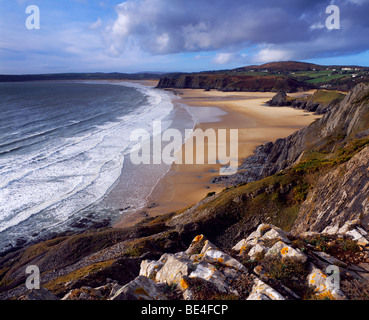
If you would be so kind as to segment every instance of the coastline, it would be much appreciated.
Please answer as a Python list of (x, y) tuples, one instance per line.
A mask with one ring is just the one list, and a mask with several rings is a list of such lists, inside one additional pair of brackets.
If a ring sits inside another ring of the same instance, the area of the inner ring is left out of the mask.
[[(266, 106), (265, 102), (271, 99), (276, 93), (244, 92), (235, 92), (205, 91), (201, 89), (175, 89), (167, 91), (173, 92), (178, 98), (173, 100), (174, 108), (179, 108), (182, 104), (186, 105), (189, 111), (197, 120), (195, 127), (203, 130), (210, 129), (239, 129), (238, 146), (238, 159), (240, 164), (243, 159), (254, 154), (256, 147), (270, 141), (275, 141), (280, 138), (284, 138), (308, 125), (320, 117), (316, 115), (288, 107), (280, 107), (276, 108)], [(198, 165), (180, 164), (173, 163), (169, 169), (156, 184), (147, 198), (148, 205), (143, 212), (134, 212), (123, 214), (121, 218), (112, 225), (116, 228), (120, 228), (134, 225), (144, 218), (153, 217), (183, 209), (196, 203), (205, 197), (210, 192), (221, 192), (226, 185), (212, 184), (211, 179), (219, 175), (220, 164), (213, 165), (209, 164)], [(205, 141), (205, 151), (208, 145)]]

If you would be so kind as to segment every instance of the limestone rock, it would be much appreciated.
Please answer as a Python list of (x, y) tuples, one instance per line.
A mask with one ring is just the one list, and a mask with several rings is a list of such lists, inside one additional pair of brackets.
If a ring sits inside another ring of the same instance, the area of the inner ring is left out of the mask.
[(243, 239), (237, 243), (232, 249), (235, 251), (240, 252), (247, 247), (247, 243), (246, 239)]
[(140, 267), (140, 271), (139, 275), (144, 276), (150, 278), (155, 277), (158, 271), (160, 271), (164, 264), (163, 262), (159, 261), (143, 260), (141, 263)]
[(307, 276), (309, 286), (314, 288), (315, 293), (321, 293), (327, 290), (327, 275), (321, 270), (314, 265), (312, 263), (310, 266), (310, 271), (308, 277)]
[(279, 241), (266, 253), (265, 257), (276, 256), (280, 257), (281, 258), (292, 258), (304, 264), (307, 260), (307, 256), (300, 251), (299, 249), (295, 249), (292, 247), (281, 241)]
[[(285, 300), (285, 298), (279, 293), (271, 287), (259, 279), (255, 279), (255, 283), (252, 290), (251, 294), (251, 297), (255, 297), (255, 294), (258, 295), (263, 295), (267, 296), (270, 300)], [(254, 296), (252, 296), (253, 295), (254, 293)]]
[[(287, 237), (287, 233), (281, 229), (273, 225), (261, 223), (255, 231), (250, 234), (247, 238), (240, 241), (233, 247), (233, 251), (234, 250), (240, 253), (250, 247), (254, 247), (257, 245), (265, 247), (264, 243), (270, 240), (282, 241), (286, 243), (290, 243), (290, 241)], [(260, 247), (257, 247), (253, 250), (260, 250)], [(250, 253), (254, 256), (254, 251)]]
[(164, 265), (159, 271), (156, 275), (156, 281), (160, 283), (166, 283), (170, 285), (174, 283), (178, 284), (181, 279), (185, 276), (187, 276), (192, 272), (194, 268), (194, 264), (189, 258), (178, 256), (170, 255)]
[(222, 251), (210, 249), (211, 250), (207, 250), (204, 254), (204, 261), (211, 263), (218, 263), (228, 267), (236, 268), (235, 269), (240, 271), (247, 272), (247, 268), (238, 261)]
[(355, 219), (345, 222), (345, 223), (337, 232), (337, 234), (341, 234), (343, 235), (345, 234), (356, 227), (361, 225), (361, 223), (359, 219)]
[(194, 238), (189, 247), (185, 252), (186, 254), (190, 255), (199, 254), (204, 246), (206, 241), (207, 241), (206, 237), (203, 235), (199, 235)]
[(191, 278), (201, 278), (206, 280), (212, 283), (217, 287), (219, 291), (223, 292), (227, 292), (228, 286), (224, 279), (224, 278), (223, 274), (216, 269), (212, 264), (207, 263), (203, 261), (204, 262), (201, 262), (197, 265), (195, 270), (188, 276)]
[(368, 240), (364, 235), (368, 236), (367, 235), (367, 232), (362, 229), (356, 228), (345, 233), (348, 235), (352, 237), (354, 241), (356, 241), (359, 245), (364, 246), (365, 246), (369, 245), (369, 241)]
[(344, 300), (348, 299), (340, 289), (340, 283), (334, 283), (330, 282), (326, 273), (325, 273), (314, 265), (311, 263), (309, 267), (310, 271), (308, 277), (307, 276), (308, 281), (308, 285), (314, 289), (314, 293), (319, 297), (326, 297), (330, 299), (339, 300)]
[(161, 290), (159, 286), (152, 280), (148, 278), (143, 276), (139, 276), (116, 292), (116, 294), (109, 300), (166, 300), (167, 298)]
[(259, 254), (264, 254), (269, 249), (261, 245), (257, 244), (253, 247), (252, 247), (248, 254), (250, 258), (250, 259), (255, 260)]
[(269, 297), (262, 293), (253, 293), (245, 300), (272, 300)]

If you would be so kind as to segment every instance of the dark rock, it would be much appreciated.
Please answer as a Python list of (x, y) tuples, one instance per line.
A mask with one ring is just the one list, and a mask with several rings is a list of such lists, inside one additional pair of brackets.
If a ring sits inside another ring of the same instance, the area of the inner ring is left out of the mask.
[(147, 208), (149, 209), (154, 208), (159, 206), (159, 204), (158, 204), (154, 202), (155, 203), (151, 203), (150, 206), (149, 204)]
[(267, 102), (267, 105), (272, 106), (287, 106), (292, 104), (288, 101), (286, 92), (282, 91), (279, 91), (271, 100)]
[(31, 292), (26, 295), (25, 300), (44, 300), (42, 301), (51, 300), (59, 300), (59, 298), (54, 295), (49, 291), (46, 289), (41, 287), (40, 289), (35, 289), (31, 290)]
[(18, 238), (16, 241), (16, 246), (20, 247), (21, 246), (22, 246), (27, 243), (27, 240), (25, 238), (21, 237), (22, 238)]
[(110, 226), (111, 220), (110, 218), (105, 218), (104, 220), (100, 221), (93, 222), (89, 228), (90, 229), (102, 229), (107, 227)]

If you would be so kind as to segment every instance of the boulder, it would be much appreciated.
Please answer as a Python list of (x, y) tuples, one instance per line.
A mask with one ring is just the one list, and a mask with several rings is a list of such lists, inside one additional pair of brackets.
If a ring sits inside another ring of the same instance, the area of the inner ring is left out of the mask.
[[(271, 287), (259, 279), (255, 279), (255, 283), (252, 289), (252, 291), (249, 297), (248, 300), (253, 300), (249, 298), (254, 298), (258, 296), (262, 295), (263, 295), (267, 297), (271, 300), (285, 300), (285, 298), (279, 293)], [(260, 297), (263, 298), (262, 296)], [(256, 299), (259, 300), (261, 299)]]
[(231, 267), (243, 272), (247, 272), (248, 271), (246, 267), (238, 261), (227, 254), (221, 251), (212, 249), (208, 249), (204, 254), (204, 261), (210, 263), (217, 263), (223, 265), (227, 267)]
[(245, 300), (272, 300), (270, 299), (269, 298), (269, 297), (262, 293), (251, 293), (249, 297)]
[(59, 298), (54, 295), (49, 291), (46, 289), (42, 287), (39, 289), (33, 289), (25, 296), (25, 300), (59, 300)]
[(311, 263), (309, 266), (309, 274), (307, 278), (309, 287), (313, 287), (315, 295), (321, 298), (326, 298), (334, 300), (344, 300), (348, 299), (340, 289), (340, 283), (332, 283), (329, 279), (326, 273), (321, 270)]
[(286, 243), (290, 243), (290, 240), (286, 237), (287, 233), (280, 229), (275, 227), (274, 227), (269, 231), (267, 232), (259, 239), (264, 240), (277, 240), (282, 241)]
[(248, 248), (248, 247), (258, 245), (256, 244), (262, 245), (269, 240), (275, 240), (282, 241), (286, 243), (290, 243), (290, 241), (287, 237), (288, 233), (277, 227), (272, 225), (263, 223), (259, 225), (257, 229), (253, 232), (245, 239), (243, 239), (236, 244), (232, 249), (240, 253)]
[(247, 248), (247, 243), (246, 239), (243, 239), (237, 243), (232, 249), (233, 250), (240, 253)]
[(206, 241), (207, 241), (206, 237), (203, 235), (199, 235), (194, 238), (189, 247), (185, 252), (186, 254), (190, 255), (199, 254), (204, 246)]
[(226, 293), (228, 289), (228, 285), (225, 281), (224, 278), (225, 278), (223, 274), (219, 271), (211, 264), (207, 263), (203, 261), (204, 262), (201, 262), (197, 265), (195, 270), (188, 276), (191, 278), (201, 278), (208, 281), (212, 283), (217, 287), (220, 292), (222, 292)]
[(110, 300), (168, 300), (164, 294), (159, 286), (152, 280), (144, 276), (140, 276), (135, 279), (129, 283), (124, 286), (119, 290), (116, 293)]
[(341, 234), (343, 235), (347, 233), (349, 231), (353, 229), (357, 226), (360, 226), (361, 224), (360, 220), (359, 219), (356, 219), (352, 220), (345, 222), (343, 226), (337, 231), (337, 234)]
[(360, 228), (356, 228), (346, 232), (346, 236), (347, 235), (353, 238), (353, 240), (357, 242), (358, 245), (365, 246), (369, 245), (369, 242), (367, 238), (368, 237), (368, 233), (364, 230)]
[(315, 293), (321, 293), (327, 290), (327, 275), (321, 270), (314, 265), (310, 263), (309, 270), (309, 274), (307, 278), (309, 287), (313, 288)]
[(259, 244), (257, 244), (253, 247), (252, 247), (248, 254), (250, 258), (250, 259), (255, 260), (257, 259), (258, 255), (263, 254), (267, 252), (268, 248), (265, 247)]
[(276, 256), (280, 257), (281, 258), (292, 258), (304, 264), (307, 260), (307, 256), (300, 251), (299, 249), (295, 249), (292, 247), (281, 241), (279, 241), (266, 253), (265, 257)]
[(187, 257), (171, 255), (167, 259), (163, 267), (157, 272), (156, 277), (156, 281), (160, 283), (174, 284), (178, 284), (182, 278), (189, 275), (194, 269), (194, 263)]
[(143, 260), (141, 263), (140, 267), (140, 271), (139, 275), (144, 276), (149, 278), (153, 278), (156, 276), (157, 272), (161, 270), (161, 269), (164, 265), (164, 263), (160, 261)]
[(270, 106), (286, 106), (292, 104), (288, 102), (287, 95), (285, 91), (279, 91), (272, 99), (266, 103)]

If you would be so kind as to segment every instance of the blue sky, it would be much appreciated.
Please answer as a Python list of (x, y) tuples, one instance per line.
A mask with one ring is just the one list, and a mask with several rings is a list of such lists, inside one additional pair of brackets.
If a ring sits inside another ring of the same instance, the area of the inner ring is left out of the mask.
[[(120, 0), (0, 0), (0, 74), (56, 73), (63, 72), (97, 72), (188, 71), (218, 70), (282, 60), (298, 60), (328, 65), (337, 64), (351, 64), (369, 66), (369, 0), (279, 0)], [(25, 23), (28, 16), (25, 12), (28, 5), (37, 5), (40, 10), (40, 30), (27, 30)], [(328, 30), (325, 25), (327, 17), (326, 7), (333, 4), (340, 8), (340, 30)]]

